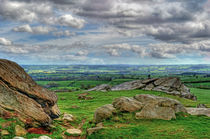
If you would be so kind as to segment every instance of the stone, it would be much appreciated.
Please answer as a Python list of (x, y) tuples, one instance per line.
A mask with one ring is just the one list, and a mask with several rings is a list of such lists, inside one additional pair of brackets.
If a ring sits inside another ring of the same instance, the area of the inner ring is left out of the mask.
[(174, 118), (174, 119), (176, 118), (175, 113), (175, 112), (172, 108), (168, 107), (160, 107), (157, 105), (152, 104), (148, 104), (146, 105), (145, 105), (141, 111), (141, 112), (136, 113), (136, 118), (139, 119), (157, 119), (170, 120)]
[(6, 130), (2, 130), (1, 132), (1, 136), (9, 135), (10, 133)]
[(26, 138), (20, 137), (15, 137), (12, 139), (24, 139)]
[(179, 101), (172, 99), (164, 97), (154, 96), (156, 95), (143, 94), (138, 95), (134, 96), (135, 99), (140, 102), (146, 105), (147, 104), (152, 104), (156, 105), (160, 107), (168, 107), (172, 108), (175, 112), (175, 113), (182, 112), (186, 112), (186, 109), (185, 108)]
[(192, 115), (204, 115), (210, 117), (210, 108), (185, 108), (187, 109), (187, 113), (191, 114)]
[(197, 108), (206, 108), (208, 107), (204, 104), (199, 104), (198, 103)]
[(104, 128), (105, 127), (93, 127), (95, 128), (91, 128), (87, 129), (87, 131), (88, 135), (94, 134), (93, 133), (98, 131)]
[(146, 86), (145, 85), (145, 84), (140, 83), (143, 81), (139, 80), (135, 80), (135, 81), (126, 82), (119, 85), (115, 86), (111, 88), (112, 91), (125, 90), (129, 90), (140, 89)]
[(50, 137), (46, 136), (41, 136), (37, 139), (52, 139)]
[(82, 131), (78, 129), (67, 129), (66, 132), (72, 135), (81, 135), (82, 133)]
[(15, 128), (15, 135), (18, 136), (23, 136), (27, 134), (27, 130), (26, 132), (25, 128), (21, 127), (20, 125), (16, 125)]
[(54, 118), (58, 117), (60, 113), (56, 103), (57, 103), (57, 97), (55, 93), (44, 88), (40, 86), (35, 82), (33, 80), (24, 70), (24, 69), (17, 64), (8, 60), (0, 59), (0, 116), (12, 118), (10, 117), (16, 117), (18, 118), (26, 124), (33, 125), (37, 125), (47, 126), (51, 123)]
[(149, 91), (153, 90), (154, 86), (155, 87), (153, 83), (151, 83), (144, 88), (142, 89)]
[(73, 122), (71, 121), (74, 121), (74, 116), (70, 114), (64, 113), (63, 120), (69, 121)]
[(86, 91), (104, 91), (102, 92), (110, 91), (111, 90), (111, 86), (107, 84), (104, 84), (100, 85)]
[(87, 95), (91, 95), (88, 93), (82, 93), (78, 95), (78, 99), (83, 100), (90, 100), (94, 98), (92, 97)]
[(106, 119), (110, 118), (113, 114), (114, 112), (115, 114), (116, 110), (113, 106), (112, 104), (108, 104), (106, 105), (105, 105), (96, 109), (94, 116), (94, 121), (97, 123), (99, 123)]
[(143, 106), (144, 105), (140, 102), (132, 98), (126, 97), (121, 97), (116, 99), (115, 99), (112, 104), (113, 104), (114, 107), (122, 112), (134, 112), (140, 110)]

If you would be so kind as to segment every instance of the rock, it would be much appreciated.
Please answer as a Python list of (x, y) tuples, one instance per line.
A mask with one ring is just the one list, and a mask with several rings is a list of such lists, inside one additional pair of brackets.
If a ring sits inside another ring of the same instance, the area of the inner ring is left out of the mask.
[(83, 100), (90, 100), (94, 98), (86, 95), (91, 95), (88, 93), (83, 93), (78, 95), (78, 99)]
[(41, 136), (37, 139), (52, 139), (50, 137), (46, 136)]
[(27, 130), (26, 132), (25, 128), (21, 127), (20, 125), (16, 125), (15, 128), (15, 135), (18, 136), (23, 136), (27, 134)]
[(148, 104), (146, 105), (145, 105), (143, 109), (142, 108), (141, 112), (136, 113), (136, 118), (139, 119), (156, 119), (171, 120), (172, 118), (176, 118), (175, 113), (175, 112), (172, 108), (168, 107), (160, 107), (157, 105), (152, 104)]
[(103, 123), (101, 122), (102, 123), (98, 123), (97, 122), (96, 127), (103, 127)]
[(86, 91), (104, 91), (102, 92), (110, 91), (111, 90), (111, 86), (107, 84), (104, 84), (100, 85)]
[(2, 130), (1, 132), (1, 136), (9, 135), (10, 133), (6, 130)]
[(197, 108), (206, 108), (208, 107), (204, 104), (199, 104), (198, 103)]
[(161, 97), (156, 96), (152, 95), (144, 94), (140, 94), (142, 95), (138, 95), (134, 96), (134, 98), (145, 105), (141, 111), (141, 112), (136, 113), (136, 118), (139, 119), (157, 119), (170, 120), (177, 117), (174, 115), (179, 112), (186, 112), (186, 110), (184, 106), (178, 101), (173, 99)]
[(139, 110), (143, 107), (142, 103), (132, 98), (125, 97), (121, 97), (116, 99), (115, 99), (112, 104), (113, 104), (114, 107), (119, 110), (123, 112), (134, 112)]
[(96, 123), (102, 122), (104, 120), (110, 118), (113, 114), (114, 112), (115, 114), (116, 110), (113, 106), (112, 104), (108, 104), (106, 105), (105, 105), (96, 109), (94, 116), (94, 119)]
[(166, 77), (164, 78), (157, 78), (141, 80), (137, 80), (123, 83), (119, 85), (115, 86), (111, 88), (111, 91), (122, 90), (131, 90), (138, 89), (149, 90), (164, 92), (171, 95), (175, 95), (180, 97), (188, 99), (194, 100), (198, 99), (194, 95), (190, 93), (190, 89), (185, 86), (181, 81), (179, 78), (175, 77)]
[(142, 94), (134, 96), (134, 98), (145, 105), (148, 104), (152, 104), (162, 107), (168, 107), (172, 108), (175, 112), (175, 113), (182, 112), (186, 112), (186, 110), (184, 106), (178, 101), (173, 99), (162, 97), (157, 96), (153, 95), (145, 94)]
[(129, 90), (140, 89), (146, 86), (145, 85), (145, 84), (140, 83), (143, 81), (139, 80), (135, 80), (135, 81), (126, 82), (119, 85), (115, 86), (111, 88), (112, 91), (125, 90)]
[(6, 117), (17, 117), (26, 124), (35, 125), (37, 124), (45, 126), (49, 125), (54, 118), (58, 117), (60, 113), (56, 103), (57, 103), (57, 98), (56, 94), (36, 84), (33, 80), (20, 66), (13, 62), (6, 60), (0, 59), (0, 112), (1, 116)]
[(88, 135), (94, 134), (93, 133), (98, 131), (104, 128), (105, 127), (93, 127), (95, 128), (91, 128), (87, 129), (87, 131)]
[(78, 129), (67, 129), (67, 131), (66, 132), (72, 135), (81, 135), (82, 133), (82, 131)]
[(74, 116), (70, 114), (64, 113), (63, 120), (72, 121), (74, 121)]
[(20, 137), (15, 137), (12, 139), (24, 139), (26, 138)]
[(210, 117), (210, 108), (185, 108), (187, 109), (187, 113), (191, 114), (192, 115), (204, 115)]

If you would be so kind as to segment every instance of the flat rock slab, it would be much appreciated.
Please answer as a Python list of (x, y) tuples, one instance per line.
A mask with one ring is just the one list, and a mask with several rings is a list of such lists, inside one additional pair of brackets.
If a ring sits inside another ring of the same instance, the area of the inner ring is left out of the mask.
[(192, 115), (204, 115), (210, 117), (210, 108), (185, 108), (187, 109), (187, 113), (191, 114)]
[(46, 126), (50, 124), (52, 120), (53, 119), (58, 117), (60, 113), (56, 103), (57, 103), (57, 97), (55, 93), (44, 88), (36, 84), (33, 80), (24, 70), (24, 69), (17, 64), (13, 62), (6, 60), (0, 59), (0, 116), (9, 118), (15, 116), (13, 117), (17, 117), (22, 121), (27, 124), (34, 125), (41, 125)]

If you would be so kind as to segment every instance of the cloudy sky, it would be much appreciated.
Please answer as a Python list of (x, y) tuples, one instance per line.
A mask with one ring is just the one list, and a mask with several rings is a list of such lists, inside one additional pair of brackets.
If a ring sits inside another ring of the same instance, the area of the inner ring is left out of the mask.
[(137, 65), (160, 64), (210, 64), (210, 0), (0, 0), (0, 58), (9, 59), (17, 62), (20, 64), (133, 64)]

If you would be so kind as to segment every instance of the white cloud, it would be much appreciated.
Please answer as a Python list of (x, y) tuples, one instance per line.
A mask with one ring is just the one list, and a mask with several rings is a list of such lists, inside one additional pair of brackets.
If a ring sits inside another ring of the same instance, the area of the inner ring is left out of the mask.
[(0, 45), (8, 46), (12, 44), (13, 43), (9, 40), (5, 38), (0, 38)]

